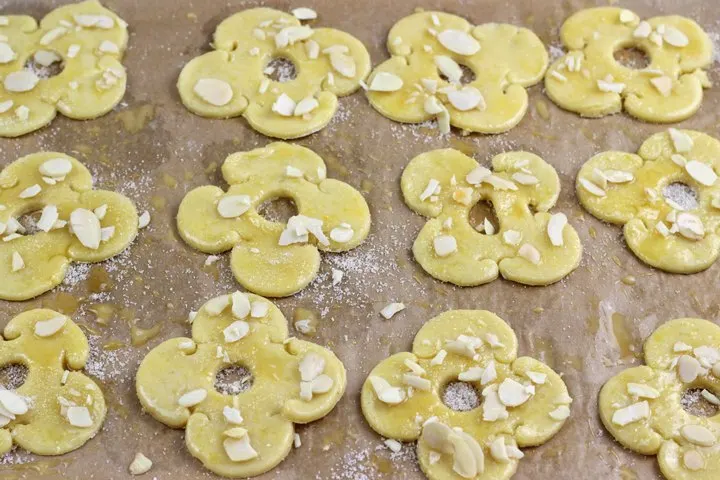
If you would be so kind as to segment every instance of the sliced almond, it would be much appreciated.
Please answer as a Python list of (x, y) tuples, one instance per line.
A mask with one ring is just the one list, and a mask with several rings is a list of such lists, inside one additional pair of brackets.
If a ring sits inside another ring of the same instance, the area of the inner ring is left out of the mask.
[(535, 185), (539, 183), (539, 179), (536, 176), (522, 172), (515, 172), (511, 177), (514, 181), (522, 185)]
[(701, 240), (704, 238), (705, 232), (704, 226), (700, 218), (693, 214), (686, 212), (682, 212), (677, 214), (677, 219), (675, 223), (680, 234), (688, 239), (697, 240)]
[(178, 400), (178, 405), (187, 408), (195, 406), (201, 403), (206, 399), (207, 395), (207, 391), (201, 388), (199, 389), (192, 390), (182, 395)]
[(456, 252), (457, 252), (457, 241), (454, 236), (450, 235), (437, 235), (433, 240), (433, 247), (436, 254), (440, 257), (446, 257)]
[(306, 40), (312, 36), (314, 32), (310, 27), (304, 25), (302, 26), (289, 26), (282, 29), (275, 35), (275, 43), (277, 48), (281, 49), (300, 41)]
[(387, 305), (380, 311), (380, 315), (387, 319), (391, 319), (393, 316), (406, 308), (405, 304), (397, 302), (395, 302)]
[(397, 387), (393, 387), (384, 379), (377, 376), (370, 376), (368, 380), (369, 380), (379, 400), (386, 404), (395, 405), (405, 401), (405, 395), (404, 391)]
[(0, 405), (8, 412), (12, 415), (22, 415), (28, 412), (29, 408), (27, 402), (21, 397), (11, 390), (0, 389)]
[(306, 115), (310, 113), (319, 107), (319, 102), (316, 98), (312, 97), (307, 97), (297, 103), (294, 112), (294, 116), (302, 116)]
[(495, 461), (502, 464), (506, 464), (510, 462), (510, 459), (505, 442), (505, 437), (498, 437), (490, 443), (490, 453)]
[(484, 386), (490, 383), (495, 381), (497, 378), (497, 372), (496, 367), (494, 361), (490, 361), (485, 368), (481, 377), (480, 382), (482, 386)]
[(248, 295), (242, 292), (236, 291), (231, 295), (232, 309), (232, 314), (234, 318), (239, 319), (243, 319), (247, 317), (250, 313), (251, 307)]
[(227, 327), (223, 331), (224, 339), (225, 343), (233, 343), (238, 341), (247, 336), (249, 332), (249, 325), (246, 321), (238, 320), (232, 323)]
[(437, 353), (431, 360), (430, 364), (433, 366), (442, 365), (447, 355), (447, 351), (443, 349), (442, 349), (437, 352)]
[(314, 40), (310, 39), (305, 42), (306, 53), (307, 53), (309, 59), (313, 60), (318, 58), (320, 51), (319, 44)]
[(25, 264), (24, 260), (18, 251), (14, 251), (12, 255), (11, 265), (12, 269), (13, 272), (17, 272), (25, 268)]
[(553, 246), (562, 246), (564, 243), (564, 237), (563, 235), (564, 229), (567, 224), (567, 216), (563, 213), (558, 213), (551, 216), (547, 226), (547, 233)]
[(135, 456), (133, 461), (129, 467), (129, 471), (131, 475), (141, 475), (148, 472), (152, 467), (152, 461), (147, 457), (143, 454), (138, 452)]
[(98, 249), (101, 241), (101, 228), (99, 220), (92, 211), (86, 209), (78, 208), (73, 211), (70, 216), (70, 223), (73, 233), (78, 239), (83, 246), (92, 249)]
[(663, 237), (667, 237), (672, 234), (670, 230), (664, 222), (660, 221), (656, 223), (655, 228)]
[(138, 220), (138, 229), (142, 229), (148, 226), (150, 222), (150, 215), (148, 211), (144, 211), (140, 216)]
[(298, 368), (301, 375), (301, 380), (307, 382), (312, 381), (324, 372), (326, 364), (324, 357), (314, 352), (308, 352), (299, 363)]
[(665, 31), (663, 34), (663, 38), (665, 42), (675, 47), (684, 47), (689, 44), (689, 40), (687, 36), (681, 31), (674, 27), (670, 26), (666, 26)]
[(667, 97), (671, 94), (673, 85), (672, 79), (667, 76), (661, 76), (657, 77), (654, 77), (649, 80), (650, 82), (663, 97)]
[(683, 455), (683, 464), (688, 470), (693, 471), (697, 471), (703, 469), (705, 466), (705, 461), (701, 453), (695, 450), (687, 450)]
[(659, 398), (660, 392), (654, 388), (647, 385), (636, 383), (627, 383), (627, 390), (629, 395), (639, 398), (645, 398), (654, 399)]
[(705, 186), (710, 186), (714, 185), (718, 177), (712, 166), (705, 163), (694, 160), (690, 160), (685, 165), (685, 169), (690, 176), (699, 183)]
[(0, 64), (6, 64), (11, 62), (15, 60), (16, 54), (12, 47), (8, 44), (4, 42), (0, 42)]
[(678, 130), (674, 128), (668, 128), (668, 134), (669, 134), (675, 150), (678, 153), (685, 153), (691, 151), (693, 147), (694, 143), (691, 137), (687, 134), (682, 131)]
[(554, 420), (558, 421), (562, 421), (568, 418), (570, 414), (570, 408), (566, 405), (561, 405), (554, 409), (555, 410), (550, 411), (548, 415)]
[(428, 379), (422, 378), (419, 376), (411, 374), (403, 374), (403, 382), (404, 384), (423, 391), (431, 391), (431, 383)]
[(532, 382), (539, 385), (547, 383), (546, 382), (547, 378), (547, 374), (541, 372), (531, 371), (526, 371), (525, 374)]
[(223, 416), (228, 423), (232, 424), (239, 425), (243, 423), (243, 418), (239, 409), (228, 406), (223, 406)]
[(235, 218), (241, 216), (251, 208), (251, 198), (247, 195), (226, 195), (219, 200), (217, 206), (217, 210), (220, 216), (224, 218)]
[(528, 243), (524, 243), (518, 251), (519, 255), (527, 260), (531, 263), (535, 265), (539, 264), (541, 260), (541, 255), (538, 249)]
[(59, 315), (50, 319), (36, 322), (35, 326), (34, 331), (36, 335), (43, 338), (52, 336), (58, 332), (63, 329), (67, 321), (67, 317), (63, 315)]
[(646, 21), (641, 21), (633, 32), (633, 36), (637, 38), (648, 38), (648, 37), (652, 31), (652, 26)]
[(441, 32), (436, 36), (438, 40), (444, 47), (453, 52), (463, 56), (473, 55), (480, 50), (480, 45), (476, 39), (467, 33), (459, 30), (448, 29)]
[(625, 171), (621, 170), (614, 170), (605, 170), (603, 173), (608, 182), (611, 183), (620, 184), (630, 182), (634, 179), (634, 175), (630, 172)]
[(514, 230), (508, 230), (503, 233), (503, 239), (506, 244), (513, 246), (518, 246), (522, 239), (522, 233), (518, 231)]
[(710, 447), (716, 444), (716, 438), (712, 431), (705, 427), (700, 425), (686, 425), (681, 428), (680, 433), (686, 440), (695, 445), (706, 447)]
[(196, 83), (193, 90), (199, 97), (207, 103), (219, 107), (227, 105), (233, 99), (233, 90), (230, 84), (223, 80), (212, 78), (201, 78)]
[(673, 347), (673, 351), (676, 353), (684, 352), (688, 352), (693, 350), (693, 347), (683, 342), (676, 342)]
[(601, 92), (621, 94), (626, 88), (626, 84), (618, 82), (610, 82), (605, 80), (599, 79), (601, 80), (597, 80), (597, 84), (598, 88)]
[(467, 174), (466, 179), (467, 183), (471, 185), (479, 185), (489, 177), (493, 174), (489, 169), (481, 166), (478, 166)]
[(369, 91), (390, 92), (400, 90), (403, 85), (403, 80), (395, 74), (388, 72), (377, 72), (374, 76), (369, 85)]
[(242, 438), (226, 438), (223, 442), (223, 447), (230, 460), (234, 462), (244, 462), (258, 457), (258, 454), (251, 445), (249, 435), (245, 434)]
[(636, 16), (632, 11), (626, 9), (622, 9), (620, 12), (619, 17), (620, 22), (624, 24), (631, 23), (635, 21), (637, 17)]
[(694, 382), (697, 377), (701, 374), (702, 368), (699, 362), (694, 357), (687, 355), (682, 355), (679, 359), (677, 364), (678, 374), (681, 381), (686, 384)]
[(42, 191), (42, 187), (38, 184), (34, 184), (20, 192), (19, 197), (19, 198), (24, 199), (32, 198), (36, 196)]
[(594, 183), (584, 178), (579, 178), (579, 182), (584, 189), (590, 193), (595, 196), (601, 197), (605, 197), (607, 194), (605, 190), (604, 190)]
[(330, 53), (330, 60), (332, 68), (343, 76), (349, 78), (355, 78), (357, 70), (355, 60), (350, 56), (343, 53)]
[(276, 100), (273, 104), (271, 108), (272, 111), (282, 116), (289, 117), (293, 116), (296, 108), (296, 104), (294, 100), (284, 93), (282, 93)]
[(88, 428), (93, 426), (93, 421), (88, 408), (84, 406), (73, 406), (68, 407), (65, 414), (68, 421), (72, 426), (80, 428)]
[(442, 55), (434, 56), (434, 63), (443, 75), (452, 83), (460, 83), (463, 75), (463, 72), (460, 66), (450, 57)]
[(73, 18), (77, 24), (83, 27), (87, 28), (91, 28), (110, 29), (114, 27), (115, 23), (113, 18), (109, 16), (105, 15), (85, 14), (76, 14)]
[(623, 426), (630, 424), (649, 417), (650, 415), (650, 408), (647, 401), (642, 401), (614, 411), (612, 422), (618, 425)]
[(462, 372), (458, 374), (458, 380), (464, 382), (473, 382), (480, 381), (483, 375), (484, 369), (480, 367), (471, 367), (467, 370)]
[(262, 301), (256, 301), (252, 302), (250, 316), (253, 318), (263, 318), (268, 315), (269, 309), (269, 303)]
[(712, 404), (716, 406), (720, 406), (720, 398), (719, 398), (715, 395), (706, 389), (701, 390), (701, 396), (707, 401)]
[(506, 378), (500, 385), (498, 389), (498, 395), (501, 403), (507, 407), (515, 407), (524, 404), (531, 397), (531, 393), (526, 386), (512, 379)]
[(337, 243), (346, 243), (350, 241), (354, 236), (354, 231), (352, 227), (348, 224), (341, 224), (330, 231), (329, 235), (330, 239)]
[(300, 7), (292, 10), (291, 13), (299, 20), (309, 20), (316, 19), (317, 15), (316, 11), (310, 8), (304, 7)]
[(59, 38), (67, 34), (68, 30), (63, 27), (57, 27), (50, 30), (43, 35), (40, 40), (40, 45), (46, 46), (50, 44)]
[(483, 413), (483, 420), (491, 422), (507, 419), (509, 415), (505, 406), (500, 400), (498, 393), (497, 385), (491, 385), (483, 390), (482, 394), (484, 398), (482, 405)]
[(454, 108), (460, 111), (468, 111), (478, 107), (484, 108), (485, 104), (485, 101), (481, 93), (476, 87), (466, 86), (461, 89), (448, 92), (447, 95), (448, 100)]
[(312, 394), (323, 394), (328, 392), (333, 388), (334, 382), (332, 378), (325, 374), (321, 374), (312, 380), (311, 384)]
[(435, 96), (433, 95), (427, 97), (424, 103), (424, 111), (431, 115), (436, 115), (444, 111), (446, 109)]

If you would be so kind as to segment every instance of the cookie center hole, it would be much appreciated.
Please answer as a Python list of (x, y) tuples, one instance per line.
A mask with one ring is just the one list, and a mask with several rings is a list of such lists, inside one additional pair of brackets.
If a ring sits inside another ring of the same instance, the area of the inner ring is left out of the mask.
[(40, 78), (45, 79), (59, 75), (63, 71), (65, 66), (62, 57), (57, 53), (51, 50), (38, 50), (30, 57), (28, 59), (25, 65), (25, 69), (31, 70), (33, 72)]
[(455, 411), (469, 411), (479, 407), (481, 403), (480, 396), (473, 386), (469, 383), (458, 381), (452, 381), (446, 385), (442, 393), (442, 401), (447, 407)]
[(293, 216), (297, 215), (298, 211), (295, 203), (291, 198), (281, 197), (280, 198), (270, 199), (261, 204), (258, 209), (258, 213), (267, 220), (271, 222), (286, 223)]
[[(463, 85), (469, 84), (475, 80), (476, 76), (473, 70), (465, 65), (459, 64), (462, 71), (462, 76), (460, 82)], [(441, 79), (449, 82), (450, 81), (447, 76), (445, 76), (442, 72), (438, 70), (438, 73)]]
[(692, 210), (698, 208), (698, 195), (694, 188), (686, 184), (679, 182), (668, 184), (663, 190), (663, 195), (671, 204), (677, 204), (684, 210)]
[(252, 386), (254, 382), (254, 378), (250, 370), (242, 366), (234, 365), (222, 368), (216, 375), (215, 384), (215, 389), (220, 393), (228, 395), (235, 395), (249, 390)]
[(636, 70), (647, 68), (650, 64), (650, 58), (644, 50), (635, 46), (628, 47), (619, 49), (614, 52), (614, 57), (616, 61), (625, 67)]
[(297, 68), (293, 62), (289, 59), (284, 57), (278, 57), (271, 60), (266, 66), (264, 70), (265, 75), (272, 80), (281, 83), (292, 81), (297, 77)]
[[(710, 417), (719, 413), (719, 406), (714, 404), (706, 398), (707, 394), (703, 394), (703, 388), (691, 388), (684, 392), (681, 398), (681, 406), (686, 412), (694, 416), (705, 417)], [(717, 392), (706, 390), (708, 392), (716, 397), (717, 397)]]
[[(480, 201), (471, 208), (468, 215), (468, 220), (471, 226), (481, 233), (488, 234), (495, 234), (499, 229), (499, 222), (495, 214), (494, 209), (491, 203), (487, 201)], [(487, 231), (485, 223), (485, 218), (492, 226), (492, 231)]]
[(28, 372), (28, 367), (22, 364), (12, 363), (0, 367), (0, 388), (11, 390), (15, 390), (24, 384), (27, 378)]

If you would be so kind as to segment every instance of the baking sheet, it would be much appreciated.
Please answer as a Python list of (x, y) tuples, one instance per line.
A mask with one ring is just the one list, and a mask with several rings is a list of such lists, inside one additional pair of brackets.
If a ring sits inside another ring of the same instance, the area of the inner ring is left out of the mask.
[[(627, 250), (618, 227), (603, 224), (580, 210), (572, 187), (578, 167), (596, 152), (612, 149), (635, 151), (646, 137), (667, 127), (640, 123), (622, 114), (591, 121), (557, 109), (537, 86), (530, 90), (530, 110), (519, 126), (503, 136), (462, 136), (456, 131), (444, 138), (427, 125), (403, 127), (375, 113), (361, 93), (344, 99), (330, 127), (297, 143), (311, 148), (327, 161), (329, 177), (342, 179), (364, 192), (373, 213), (372, 234), (360, 248), (343, 255), (324, 255), (320, 277), (299, 295), (275, 302), (290, 320), (296, 308), (310, 309), (321, 318), (314, 341), (332, 348), (348, 367), (348, 391), (336, 409), (323, 420), (298, 428), (303, 445), (263, 479), (421, 479), (410, 444), (392, 455), (365, 423), (359, 409), (359, 389), (371, 368), (392, 353), (409, 349), (414, 335), (425, 321), (450, 308), (489, 309), (508, 321), (520, 339), (520, 353), (541, 359), (563, 374), (574, 400), (572, 415), (560, 433), (542, 447), (527, 450), (514, 479), (660, 478), (655, 459), (624, 451), (603, 429), (596, 412), (599, 387), (615, 373), (636, 363), (643, 339), (665, 320), (691, 315), (716, 321), (719, 265), (692, 276), (666, 274), (646, 267)], [(86, 372), (101, 384), (110, 408), (102, 431), (81, 449), (60, 457), (37, 457), (18, 449), (0, 458), (0, 477), (5, 478), (127, 479), (127, 467), (138, 450), (154, 461), (153, 469), (142, 478), (170, 479), (213, 478), (185, 449), (182, 430), (172, 430), (142, 412), (134, 392), (134, 375), (141, 359), (153, 347), (166, 339), (190, 333), (185, 318), (209, 298), (236, 289), (225, 254), (215, 265), (204, 266), (206, 256), (187, 247), (178, 237), (173, 219), (184, 193), (201, 184), (223, 184), (217, 168), (228, 154), (261, 146), (271, 141), (252, 131), (243, 119), (209, 120), (190, 114), (181, 104), (174, 84), (184, 63), (208, 50), (213, 30), (229, 14), (262, 4), (285, 10), (306, 5), (319, 11), (318, 25), (347, 30), (366, 44), (376, 65), (386, 58), (385, 37), (393, 23), (419, 6), (460, 14), (475, 23), (507, 22), (532, 28), (549, 47), (552, 58), (561, 54), (557, 32), (563, 20), (576, 10), (605, 2), (577, 1), (432, 1), (336, 0), (296, 2), (216, 0), (108, 0), (104, 3), (128, 22), (131, 34), (126, 59), (130, 83), (123, 103), (107, 116), (84, 124), (59, 117), (49, 127), (18, 139), (0, 141), (0, 165), (43, 149), (73, 154), (92, 170), (98, 187), (118, 190), (152, 213), (152, 223), (125, 254), (97, 266), (74, 265), (64, 285), (30, 302), (0, 302), (0, 326), (23, 310), (44, 306), (64, 311), (89, 330), (93, 353)], [(403, 205), (398, 182), (403, 168), (414, 155), (451, 145), (486, 163), (495, 154), (510, 150), (527, 150), (542, 156), (559, 170), (563, 188), (556, 210), (566, 212), (586, 247), (580, 268), (564, 280), (546, 288), (531, 288), (501, 280), (480, 287), (461, 289), (433, 280), (413, 262), (410, 247), (424, 220)], [(720, 29), (712, 0), (686, 0), (681, 7), (670, 0), (625, 1), (623, 5), (644, 17), (677, 12), (694, 18), (718, 41)], [(718, 136), (719, 89), (709, 89), (698, 115), (678, 125)], [(25, 13), (40, 17), (65, 1), (0, 0), (0, 14)], [(157, 335), (141, 346), (131, 346), (131, 324), (142, 329), (157, 327)], [(409, 308), (389, 321), (377, 314), (390, 301), (403, 301)], [(346, 277), (338, 287), (331, 287), (330, 268), (343, 269)], [(719, 80), (715, 64), (710, 79)]]

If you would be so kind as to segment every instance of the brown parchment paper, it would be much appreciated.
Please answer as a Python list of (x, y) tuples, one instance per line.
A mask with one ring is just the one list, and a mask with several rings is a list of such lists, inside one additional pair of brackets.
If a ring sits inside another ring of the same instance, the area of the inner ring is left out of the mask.
[[(398, 125), (374, 112), (361, 92), (341, 100), (339, 113), (327, 129), (297, 142), (312, 149), (326, 160), (330, 177), (342, 179), (363, 191), (373, 212), (373, 231), (365, 244), (346, 255), (324, 255), (321, 277), (302, 293), (276, 302), (290, 320), (297, 308), (309, 309), (320, 318), (314, 341), (333, 348), (349, 370), (347, 393), (335, 410), (323, 420), (298, 428), (303, 445), (263, 479), (421, 479), (410, 444), (392, 456), (364, 421), (359, 409), (359, 390), (370, 369), (389, 354), (408, 349), (415, 334), (425, 321), (450, 308), (489, 309), (508, 321), (520, 339), (520, 354), (540, 358), (563, 374), (574, 400), (572, 415), (560, 433), (542, 447), (526, 450), (515, 479), (660, 478), (655, 459), (625, 451), (602, 429), (596, 407), (599, 387), (617, 371), (637, 363), (642, 341), (663, 321), (688, 315), (718, 321), (718, 265), (693, 276), (670, 275), (646, 267), (626, 249), (620, 228), (604, 224), (581, 211), (572, 186), (580, 165), (596, 152), (612, 149), (635, 151), (646, 137), (667, 127), (642, 123), (622, 114), (593, 121), (556, 109), (538, 85), (530, 90), (530, 110), (518, 128), (499, 136), (439, 136), (434, 128)], [(99, 187), (118, 190), (152, 213), (152, 222), (124, 255), (96, 266), (73, 266), (65, 285), (28, 302), (0, 302), (0, 327), (23, 310), (44, 306), (64, 311), (85, 327), (93, 347), (87, 372), (101, 384), (110, 408), (102, 431), (81, 449), (59, 457), (38, 457), (18, 449), (0, 459), (1, 478), (128, 479), (127, 469), (136, 452), (144, 452), (155, 464), (143, 478), (169, 479), (214, 478), (185, 450), (182, 430), (173, 430), (142, 413), (133, 388), (138, 363), (151, 348), (168, 338), (189, 334), (186, 316), (211, 297), (237, 289), (224, 254), (216, 264), (204, 267), (206, 256), (187, 247), (177, 236), (174, 219), (180, 199), (192, 188), (208, 183), (223, 185), (218, 167), (228, 154), (261, 146), (271, 141), (251, 130), (243, 119), (209, 120), (193, 115), (181, 105), (174, 83), (184, 63), (207, 50), (216, 25), (232, 13), (262, 4), (285, 10), (301, 6), (314, 7), (320, 15), (315, 24), (349, 31), (367, 45), (375, 65), (387, 58), (385, 39), (391, 24), (420, 6), (465, 15), (472, 23), (507, 22), (533, 29), (557, 57), (559, 50), (558, 27), (570, 13), (603, 1), (379, 0), (238, 1), (234, 0), (108, 0), (104, 3), (128, 22), (131, 34), (126, 60), (130, 83), (123, 103), (111, 113), (94, 121), (78, 122), (59, 117), (48, 127), (18, 139), (0, 139), (0, 165), (43, 149), (73, 154), (91, 169)], [(539, 154), (558, 169), (563, 187), (556, 211), (566, 212), (586, 247), (580, 268), (562, 282), (545, 288), (531, 288), (501, 280), (476, 288), (458, 288), (433, 280), (416, 265), (409, 249), (424, 220), (403, 205), (398, 178), (409, 159), (422, 152), (449, 146), (460, 149), (482, 162), (503, 151), (523, 149)], [(718, 39), (717, 4), (711, 0), (636, 0), (622, 3), (644, 17), (674, 13), (691, 16)], [(679, 126), (717, 135), (720, 87), (708, 90), (699, 113)], [(64, 1), (0, 0), (0, 14), (27, 13), (39, 18)], [(377, 314), (390, 301), (403, 301), (409, 308), (388, 322)], [(137, 327), (158, 333), (142, 346), (131, 346), (131, 327)], [(343, 269), (346, 277), (338, 287), (331, 287), (330, 268)]]

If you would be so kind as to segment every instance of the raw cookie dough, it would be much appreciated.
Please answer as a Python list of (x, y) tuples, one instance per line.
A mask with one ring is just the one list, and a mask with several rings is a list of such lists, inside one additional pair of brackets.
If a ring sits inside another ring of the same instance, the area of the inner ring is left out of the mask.
[[(129, 199), (115, 192), (94, 189), (91, 173), (75, 158), (56, 152), (41, 152), (23, 157), (5, 167), (0, 173), (0, 247), (0, 299), (15, 301), (26, 300), (46, 292), (62, 282), (70, 262), (99, 262), (119, 254), (131, 244), (138, 232), (138, 215), (135, 207)], [(36, 223), (32, 228), (37, 231), (29, 231), (18, 221), (23, 215), (42, 212), (40, 216), (33, 216)]]
[(720, 327), (706, 320), (690, 318), (671, 320), (659, 327), (644, 343), (645, 366), (629, 368), (612, 377), (603, 387), (599, 396), (599, 408), (602, 421), (607, 429), (624, 447), (645, 455), (657, 455), (662, 474), (669, 480), (717, 480), (720, 469), (720, 453), (718, 439), (720, 432), (720, 414), (708, 417), (692, 415), (685, 410), (681, 404), (685, 391), (700, 388), (703, 397), (709, 402), (719, 406), (720, 382)]
[[(666, 132), (654, 134), (641, 145), (637, 155), (623, 152), (610, 151), (597, 154), (585, 163), (578, 173), (576, 187), (579, 201), (592, 215), (604, 221), (623, 226), (624, 238), (630, 249), (644, 262), (661, 270), (677, 273), (695, 273), (708, 268), (714, 263), (720, 252), (720, 238), (716, 232), (720, 222), (720, 183), (717, 179), (720, 163), (720, 142), (704, 133), (687, 130), (670, 129)], [(678, 183), (690, 187), (690, 192)]]
[[(451, 125), (467, 131), (486, 133), (501, 133), (509, 130), (518, 124), (525, 114), (528, 106), (528, 96), (525, 89), (541, 81), (548, 64), (548, 55), (543, 44), (532, 31), (507, 24), (490, 23), (474, 26), (461, 17), (441, 12), (419, 12), (403, 18), (394, 25), (388, 34), (387, 47), (392, 57), (377, 67), (368, 81), (368, 97), (373, 107), (384, 116), (399, 122), (418, 123), (437, 118), (441, 133), (448, 133)], [(474, 78), (463, 84), (463, 66), (471, 71)]]
[[(548, 441), (560, 430), (570, 413), (569, 406), (572, 400), (561, 377), (546, 365), (530, 357), (517, 358), (517, 338), (508, 324), (491, 312), (478, 310), (455, 310), (446, 312), (427, 322), (414, 339), (412, 353), (404, 352), (393, 355), (374, 368), (362, 388), (361, 403), (363, 413), (372, 428), (382, 436), (401, 441), (417, 441), (417, 456), (423, 471), (431, 480), (444, 480), (464, 478), (499, 480), (511, 478), (523, 454), (518, 447), (538, 446)], [(448, 382), (466, 381), (484, 398), (479, 408), (463, 411), (454, 410), (444, 404), (441, 398)]]
[[(280, 310), (266, 299), (250, 294), (237, 292), (209, 300), (200, 310), (193, 321), (192, 338), (176, 338), (168, 340), (153, 349), (142, 362), (137, 373), (136, 390), (143, 408), (159, 421), (173, 428), (184, 428), (186, 445), (191, 454), (213, 472), (226, 477), (243, 478), (261, 474), (275, 468), (288, 454), (294, 442), (294, 423), (305, 424), (326, 416), (335, 406), (343, 394), (346, 386), (346, 371), (340, 360), (329, 350), (315, 344), (287, 337), (287, 322)], [(219, 393), (214, 386), (216, 375), (224, 367), (240, 366), (249, 370), (253, 377), (250, 388), (235, 395)]]
[(41, 455), (60, 455), (81, 447), (99, 431), (104, 421), (107, 409), (102, 391), (95, 382), (80, 371), (85, 367), (89, 353), (89, 345), (83, 332), (71, 319), (60, 313), (46, 309), (35, 309), (20, 314), (8, 322), (0, 339), (0, 367), (15, 364), (27, 366), (27, 376), (23, 384), (15, 390), (5, 390), (5, 386), (0, 387), (0, 455), (10, 451), (14, 444), (30, 452)]
[[(58, 111), (67, 117), (79, 120), (92, 119), (106, 114), (121, 101), (126, 89), (126, 74), (121, 62), (128, 41), (127, 24), (113, 12), (105, 8), (96, 0), (63, 6), (52, 11), (41, 22), (39, 28), (34, 18), (20, 15), (0, 16), (0, 137), (14, 137), (34, 131), (50, 123)], [(52, 70), (62, 69), (57, 75), (51, 76)]]
[[(232, 249), (231, 266), (236, 279), (247, 290), (270, 297), (289, 296), (303, 289), (317, 276), (320, 263), (320, 250), (330, 252), (343, 252), (357, 247), (367, 236), (370, 226), (370, 213), (366, 202), (359, 192), (344, 182), (326, 178), (326, 168), (322, 159), (309, 149), (277, 141), (255, 150), (231, 154), (222, 165), (223, 177), (231, 187), (225, 192), (216, 186), (205, 186), (197, 188), (188, 193), (180, 205), (177, 220), (178, 230), (183, 239), (194, 248), (209, 254), (220, 253)], [(256, 210), (262, 203), (279, 198), (289, 198), (296, 204), (298, 215), (291, 217), (287, 224), (267, 220)]]
[[(352, 35), (330, 28), (312, 28), (302, 24), (292, 15), (269, 8), (255, 8), (238, 13), (223, 21), (215, 31), (213, 45), (215, 50), (194, 59), (183, 68), (177, 84), (183, 104), (193, 112), (204, 117), (227, 118), (243, 115), (254, 129), (267, 136), (285, 139), (297, 138), (309, 135), (325, 127), (338, 109), (338, 96), (346, 96), (357, 90), (370, 71), (370, 57), (364, 45)], [(268, 64), (276, 58), (285, 58), (294, 64), (297, 77), (286, 81), (271, 81)]]
[[(526, 152), (507, 152), (492, 158), (492, 171), (479, 165), (475, 160), (454, 149), (442, 149), (424, 153), (412, 159), (402, 174), (401, 185), (406, 204), (417, 213), (429, 218), (413, 244), (414, 257), (426, 272), (438, 279), (461, 286), (475, 286), (495, 280), (500, 272), (504, 278), (528, 285), (546, 285), (558, 281), (578, 267), (583, 248), (574, 228), (567, 224), (566, 215), (547, 213), (555, 204), (560, 191), (559, 177), (553, 167), (534, 154)], [(469, 224), (469, 214), (474, 205), (483, 200), (491, 202), (500, 224), (495, 226), (487, 219), (477, 227)]]
[[(703, 89), (711, 86), (704, 68), (711, 66), (713, 55), (712, 42), (706, 33), (692, 20), (679, 16), (655, 17), (645, 21), (629, 10), (610, 7), (581, 10), (566, 20), (561, 29), (561, 39), (568, 53), (554, 62), (545, 77), (545, 85), (548, 96), (560, 107), (587, 117), (600, 117), (619, 112), (624, 108), (632, 116), (645, 121), (659, 123), (677, 122), (689, 118), (699, 109), (703, 95)], [(643, 51), (649, 58), (649, 66), (639, 69), (629, 68), (619, 63), (614, 56), (615, 51), (633, 48)]]

